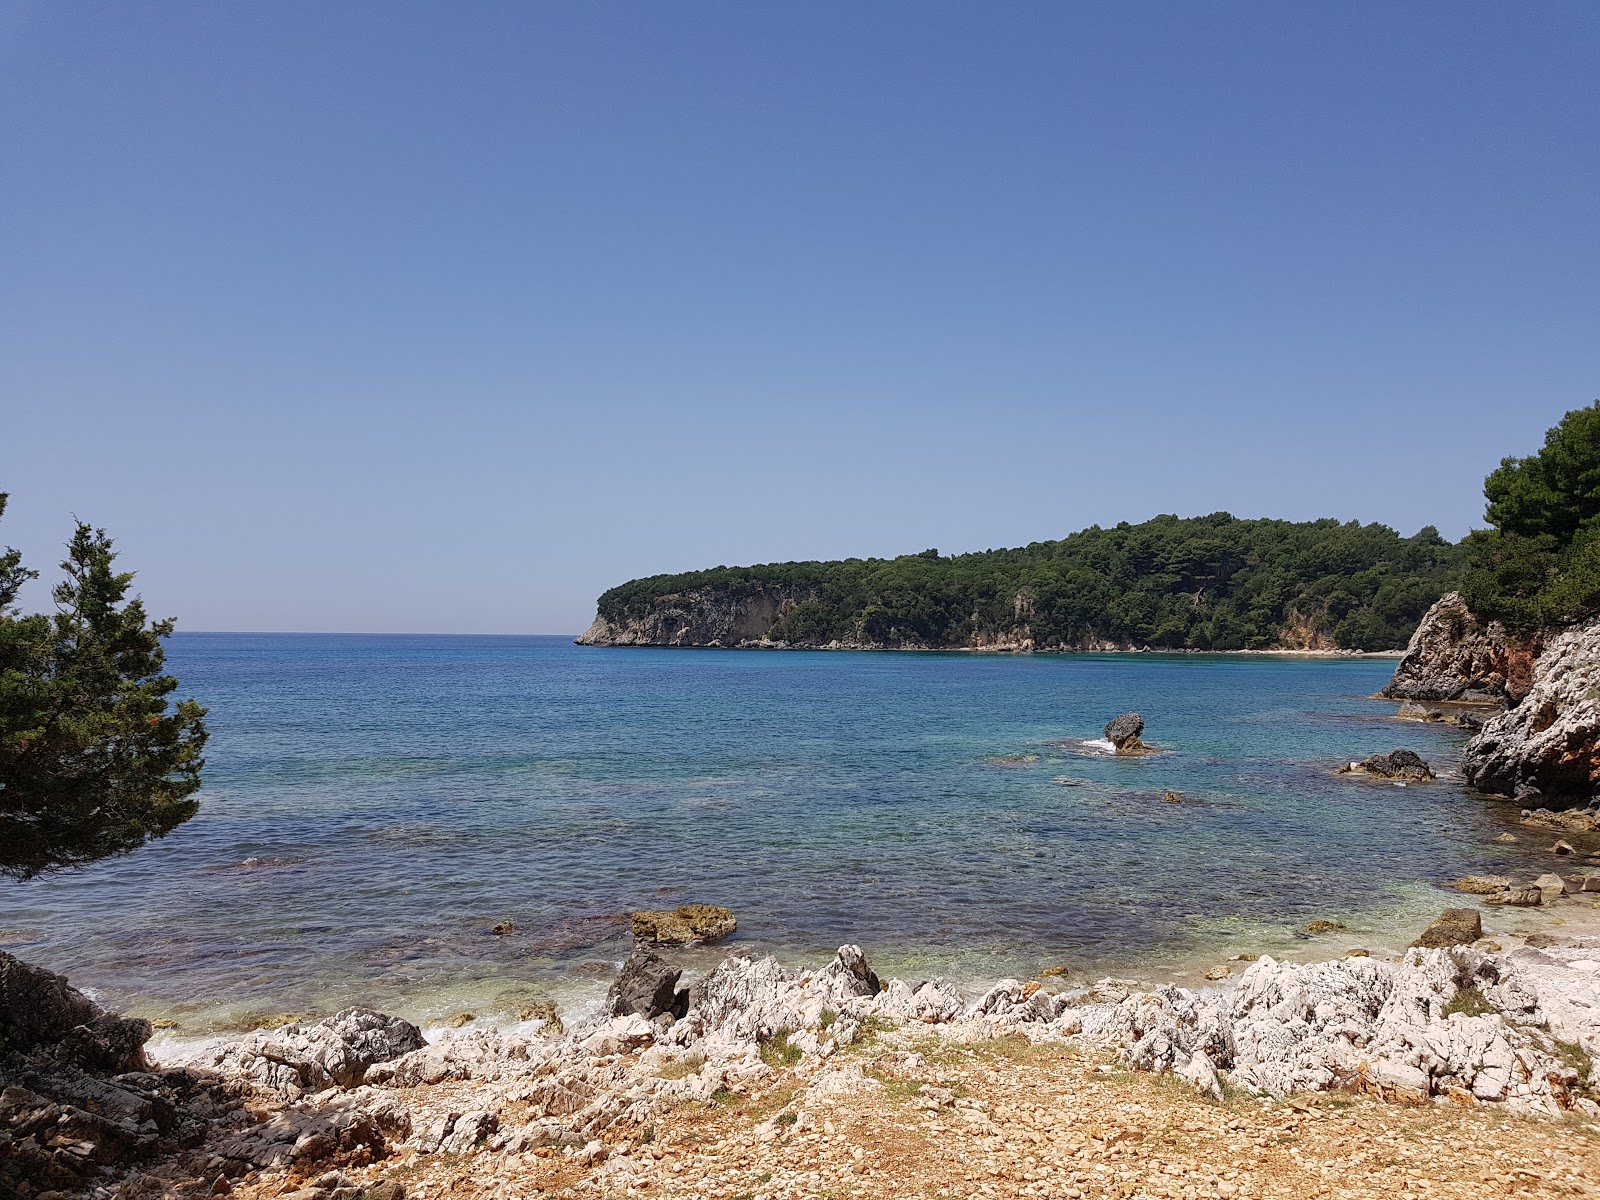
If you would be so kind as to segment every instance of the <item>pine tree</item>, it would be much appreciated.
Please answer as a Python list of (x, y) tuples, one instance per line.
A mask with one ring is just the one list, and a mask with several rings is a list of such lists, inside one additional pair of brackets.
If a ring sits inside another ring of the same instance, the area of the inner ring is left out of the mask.
[[(139, 597), (127, 598), (133, 574), (115, 572), (112, 543), (103, 530), (78, 522), (62, 566), (65, 576), (53, 592), (55, 613), (20, 615), (16, 604), (21, 587), (36, 576), (10, 548), (0, 558), (0, 873), (22, 879), (128, 852), (171, 831), (196, 813), (205, 740), (204, 711), (194, 700), (169, 701), (179, 682), (165, 673), (162, 640), (173, 632), (173, 620), (149, 621)], [(0, 516), (8, 498), (0, 492)]]
[(1463, 591), (1475, 614), (1501, 620), (1516, 633), (1578, 620), (1600, 611), (1600, 400), (1587, 407), (1570, 411), (1548, 433), (1539, 452), (1524, 458), (1508, 457), (1485, 479), (1486, 518), (1492, 528), (1473, 532), (1469, 537), (1470, 567)]

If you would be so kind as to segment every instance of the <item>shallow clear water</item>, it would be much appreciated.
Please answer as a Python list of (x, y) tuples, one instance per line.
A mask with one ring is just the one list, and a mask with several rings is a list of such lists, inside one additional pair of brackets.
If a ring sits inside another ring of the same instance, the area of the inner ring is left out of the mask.
[[(210, 710), (211, 741), (201, 815), (161, 843), (76, 874), (0, 888), (0, 945), (71, 976), (108, 1002), (198, 1029), (247, 1012), (318, 1012), (359, 1000), (422, 1018), (455, 1011), (510, 1012), (541, 991), (568, 1003), (599, 992), (628, 945), (622, 913), (694, 900), (729, 905), (739, 916), (738, 942), (799, 961), (859, 941), (882, 971), (979, 979), (1065, 964), (1077, 971), (1170, 969), (1221, 949), (1290, 947), (1292, 926), (1314, 917), (1345, 921), (1352, 946), (1415, 929), (1444, 899), (1433, 886), (1466, 871), (1513, 865), (1528, 849), (1493, 842), (1515, 812), (1467, 793), (1457, 778), (1405, 789), (1332, 774), (1337, 763), (1406, 744), (1453, 768), (1461, 739), (1453, 730), (1394, 720), (1393, 707), (1366, 698), (1388, 679), (1392, 661), (1169, 655), (1066, 656), (586, 649), (559, 638), (186, 635), (170, 642), (169, 665)], [(1119, 760), (1075, 744), (1127, 709), (1142, 711), (1160, 756)], [(509, 919), (519, 932), (495, 937), (489, 927)]]

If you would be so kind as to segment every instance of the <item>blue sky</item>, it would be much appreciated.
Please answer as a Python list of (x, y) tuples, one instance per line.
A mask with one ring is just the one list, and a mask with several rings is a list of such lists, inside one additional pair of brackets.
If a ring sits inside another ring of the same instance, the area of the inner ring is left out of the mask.
[(107, 5), (54, 0), (0, 6), (0, 487), (14, 497), (0, 536), (48, 567), (77, 515), (109, 528), (151, 607), (190, 629), (569, 632), (587, 625), (597, 592), (634, 575), (731, 563), (1008, 546), (1162, 512), (1354, 518), (1461, 535), (1481, 517), (1481, 479), (1503, 454), (1531, 452), (1560, 413), (1600, 397), (1600, 14), (1593, 4), (396, 3)]

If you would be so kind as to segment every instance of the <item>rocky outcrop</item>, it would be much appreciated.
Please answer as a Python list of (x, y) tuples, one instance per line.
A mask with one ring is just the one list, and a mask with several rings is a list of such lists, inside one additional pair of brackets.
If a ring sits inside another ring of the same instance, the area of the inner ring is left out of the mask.
[(1391, 681), (1377, 695), (1398, 700), (1502, 702), (1508, 698), (1508, 674), (1516, 673), (1505, 632), (1497, 622), (1481, 623), (1470, 611), (1462, 597), (1454, 592), (1446, 594), (1429, 609), (1412, 637)]
[(1103, 729), (1103, 738), (1112, 743), (1118, 755), (1135, 755), (1145, 753), (1152, 749), (1140, 740), (1144, 729), (1143, 717), (1135, 711), (1114, 717)]
[(87, 1070), (114, 1073), (137, 1071), (145, 1066), (143, 1047), (153, 1032), (148, 1022), (105, 1012), (69, 984), (65, 978), (0, 952), (0, 1050), (18, 1054), (43, 1054), (62, 1064)]
[(249, 1121), (240, 1115), (241, 1085), (191, 1070), (152, 1068), (142, 1049), (151, 1035), (150, 1023), (105, 1012), (60, 976), (0, 952), (0, 1195), (22, 1195), (43, 1190), (76, 1191), (111, 1174), (165, 1155), (177, 1155), (200, 1144), (218, 1123), (230, 1119)]
[(287, 1095), (321, 1091), (331, 1087), (354, 1087), (363, 1081), (371, 1067), (394, 1060), (427, 1046), (420, 1030), (409, 1022), (362, 1007), (351, 1007), (323, 1021), (310, 1024), (290, 1024), (270, 1032), (254, 1034), (238, 1046), (237, 1072), (251, 1076), (258, 1083)]
[(1490, 719), (1465, 748), (1463, 769), (1468, 782), (1483, 791), (1519, 797), (1540, 797), (1559, 806), (1583, 805), (1600, 796), (1600, 617), (1545, 638), (1526, 694), (1515, 707)]
[(763, 644), (778, 617), (813, 596), (808, 590), (774, 585), (768, 588), (751, 588), (738, 591), (708, 587), (655, 597), (644, 611), (627, 614), (598, 614), (590, 628), (576, 640), (578, 645), (605, 646), (731, 647)]
[(1362, 774), (1384, 779), (1411, 782), (1426, 782), (1435, 779), (1435, 773), (1429, 764), (1413, 751), (1406, 749), (1398, 749), (1387, 753), (1374, 755), (1358, 762), (1353, 761), (1338, 769), (1341, 774)]
[(677, 989), (681, 968), (671, 966), (646, 946), (642, 944), (636, 946), (607, 995), (603, 1007), (612, 1016), (638, 1015), (648, 1020), (666, 1013), (681, 1017), (686, 1009), (688, 993)]
[(647, 944), (680, 945), (714, 942), (725, 938), (737, 931), (737, 923), (732, 911), (722, 906), (692, 903), (679, 906), (676, 910), (635, 912), (631, 914), (631, 928), (636, 940)]
[[(1083, 1022), (1084, 1035), (1124, 1045), (1123, 1058), (1137, 1068), (1174, 1071), (1205, 1088), (1220, 1070), (1230, 1083), (1251, 1092), (1279, 1095), (1334, 1088), (1371, 1091), (1393, 1100), (1424, 1101), (1434, 1096), (1459, 1097), (1463, 1103), (1497, 1102), (1555, 1113), (1580, 1103), (1589, 1082), (1561, 1057), (1534, 989), (1510, 960), (1458, 949), (1413, 949), (1397, 964), (1362, 958), (1300, 965), (1262, 958), (1247, 969), (1232, 992), (1194, 994), (1178, 987), (1137, 994)], [(1451, 1014), (1448, 1010), (1465, 993), (1488, 1015)]]
[(780, 618), (815, 596), (803, 588), (775, 587), (735, 592), (711, 587), (664, 594), (637, 611), (598, 612), (590, 628), (575, 640), (584, 646), (639, 646), (763, 649), (894, 650), (924, 651), (943, 650), (1026, 653), (1037, 651), (1068, 652), (1124, 652), (1149, 648), (1125, 638), (1106, 638), (1091, 634), (1066, 641), (1056, 640), (1041, 645), (1028, 623), (1000, 629), (980, 628), (974, 613), (972, 627), (957, 641), (929, 641), (903, 637), (890, 641), (875, 639), (858, 630), (848, 636), (777, 641), (772, 635)]

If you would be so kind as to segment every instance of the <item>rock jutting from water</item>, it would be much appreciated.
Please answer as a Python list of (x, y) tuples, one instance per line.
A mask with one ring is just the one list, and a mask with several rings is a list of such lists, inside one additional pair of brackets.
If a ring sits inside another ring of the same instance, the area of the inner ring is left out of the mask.
[(1375, 755), (1359, 762), (1352, 761), (1337, 770), (1342, 774), (1361, 774), (1383, 779), (1410, 782), (1425, 782), (1435, 779), (1435, 774), (1430, 765), (1412, 750), (1398, 749), (1387, 753)]
[(1140, 739), (1145, 727), (1143, 717), (1136, 712), (1128, 712), (1114, 718), (1104, 727), (1103, 737), (1112, 744), (1117, 755), (1135, 755), (1149, 753), (1152, 749)]
[(1462, 701), (1498, 704), (1508, 699), (1508, 676), (1516, 673), (1504, 629), (1496, 622), (1482, 623), (1473, 615), (1459, 593), (1451, 592), (1440, 598), (1422, 618), (1391, 680), (1377, 695), (1386, 699), (1424, 701)]
[(1483, 937), (1481, 915), (1476, 909), (1464, 908), (1447, 909), (1412, 943), (1413, 947), (1430, 948), (1469, 945)]

